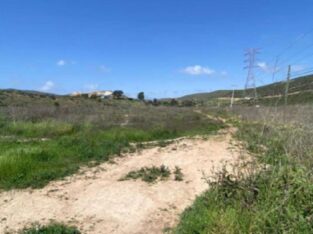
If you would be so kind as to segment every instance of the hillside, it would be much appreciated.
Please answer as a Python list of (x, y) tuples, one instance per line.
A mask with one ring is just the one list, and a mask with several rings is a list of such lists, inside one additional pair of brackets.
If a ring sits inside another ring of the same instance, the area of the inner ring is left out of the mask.
[(0, 89), (0, 106), (5, 106), (14, 105), (21, 106), (37, 104), (54, 104), (56, 99), (61, 98), (62, 98), (62, 96), (54, 94), (47, 93), (35, 91), (26, 90), (6, 89)]
[[(313, 75), (309, 75), (293, 79), (290, 81), (289, 92), (290, 98), (290, 103), (294, 103), (313, 102)], [(259, 101), (263, 103), (270, 103), (275, 102), (284, 95), (286, 82), (276, 82), (274, 83), (258, 87), (257, 88), (257, 93), (260, 100)], [(178, 100), (187, 100), (204, 101), (229, 100), (232, 95), (232, 90), (219, 90), (214, 92), (206, 93), (200, 93), (183, 96)], [(235, 90), (234, 98), (238, 102), (242, 102), (245, 96), (245, 91), (243, 90)], [(250, 89), (246, 91), (247, 94), (251, 94), (254, 90)]]
[[(88, 94), (90, 93), (84, 93), (80, 95), (75, 96), (69, 95), (59, 95), (51, 93), (46, 93), (37, 91), (29, 90), (4, 89), (0, 89), (0, 107), (15, 106), (20, 106), (24, 107), (33, 106), (72, 106), (85, 105), (83, 106), (90, 105), (98, 105), (100, 97), (94, 96), (89, 97)], [(102, 103), (111, 104), (117, 102), (114, 100), (103, 100)], [(126, 103), (129, 98), (122, 94), (121, 99)], [(123, 101), (119, 100), (118, 101), (120, 103)]]

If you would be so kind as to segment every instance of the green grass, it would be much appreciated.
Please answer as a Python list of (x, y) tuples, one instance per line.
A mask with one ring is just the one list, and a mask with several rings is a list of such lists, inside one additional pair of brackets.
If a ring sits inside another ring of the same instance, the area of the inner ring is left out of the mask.
[(63, 122), (49, 121), (44, 121), (32, 123), (32, 122), (19, 121), (17, 122), (11, 123), (6, 125), (2, 129), (2, 131), (7, 132), (11, 134), (16, 136), (20, 136), (29, 138), (34, 137), (56, 137), (61, 136), (66, 134), (70, 134), (74, 132), (76, 126), (72, 124)]
[(32, 227), (24, 229), (25, 230), (20, 231), (20, 233), (18, 234), (81, 234), (81, 232), (77, 229), (74, 227), (67, 226), (63, 224), (56, 223), (52, 223), (46, 226), (38, 225), (33, 225)]
[(120, 127), (100, 128), (91, 124), (83, 124), (79, 125), (66, 122), (49, 120), (37, 122), (22, 122), (24, 121), (11, 122), (2, 120), (0, 123), (0, 189), (7, 190), (15, 188), (25, 188), (29, 187), (38, 188), (42, 187), (53, 180), (61, 179), (78, 171), (81, 166), (88, 165), (93, 162), (104, 162), (115, 156), (121, 155), (123, 151), (132, 149), (131, 143), (137, 143), (156, 140), (161, 141), (187, 135), (200, 134), (209, 134), (224, 126), (222, 124), (209, 122), (207, 124), (203, 123), (199, 126), (193, 126), (189, 128), (166, 127), (143, 129), (132, 127)]
[(129, 172), (129, 173), (120, 179), (121, 181), (134, 179), (132, 180), (141, 179), (148, 183), (153, 183), (157, 181), (158, 180), (163, 180), (169, 178), (170, 174), (171, 176), (171, 171), (166, 166), (162, 165), (159, 167), (154, 167), (156, 166), (150, 167), (145, 167), (138, 170)]
[(211, 189), (196, 199), (193, 205), (182, 214), (180, 223), (175, 230), (175, 233), (278, 233), (313, 233), (313, 192), (312, 157), (313, 153), (312, 144), (312, 133), (305, 129), (297, 129), (284, 126), (274, 127), (256, 124), (239, 124), (238, 138), (246, 143), (246, 147), (255, 154), (258, 164), (269, 165), (258, 170), (255, 163), (249, 166), (255, 169), (247, 174), (231, 174), (224, 170), (216, 175), (216, 181), (209, 182)]

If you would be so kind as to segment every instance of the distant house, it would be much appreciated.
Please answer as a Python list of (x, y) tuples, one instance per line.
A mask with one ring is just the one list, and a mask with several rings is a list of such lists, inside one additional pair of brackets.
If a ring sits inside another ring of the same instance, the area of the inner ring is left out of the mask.
[(112, 98), (113, 94), (113, 92), (111, 91), (94, 91), (96, 92), (89, 93), (88, 96), (90, 98), (99, 97), (97, 98), (106, 99)]
[(80, 97), (82, 96), (90, 98), (94, 98), (109, 99), (113, 98), (113, 91), (108, 91), (109, 90), (105, 91), (96, 91), (88, 93), (74, 92), (69, 96), (76, 97)]

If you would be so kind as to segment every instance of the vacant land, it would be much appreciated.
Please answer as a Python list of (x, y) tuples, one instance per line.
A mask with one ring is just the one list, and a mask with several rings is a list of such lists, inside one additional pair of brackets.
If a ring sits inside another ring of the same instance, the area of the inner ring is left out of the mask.
[[(136, 148), (133, 143), (157, 140), (165, 140), (185, 136), (190, 136), (200, 134), (211, 134), (223, 127), (223, 123), (217, 120), (210, 119), (196, 112), (191, 108), (165, 107), (153, 107), (138, 103), (121, 103), (117, 106), (105, 106), (94, 99), (93, 108), (83, 108), (79, 111), (75, 105), (68, 107), (60, 107), (57, 111), (54, 106), (49, 106), (44, 109), (46, 114), (41, 114), (42, 106), (24, 107), (18, 106), (7, 108), (3, 112), (0, 126), (0, 189), (8, 190), (14, 188), (41, 187), (53, 180), (62, 178), (76, 172), (82, 165), (92, 165), (109, 160), (113, 157), (120, 155), (126, 151), (132, 151)], [(18, 115), (12, 117), (12, 108)], [(66, 109), (70, 114), (63, 113)]]
[[(47, 223), (50, 219), (76, 226), (83, 233), (160, 233), (172, 227), (177, 223), (179, 215), (184, 209), (192, 203), (195, 197), (207, 189), (207, 184), (202, 177), (212, 175), (212, 166), (217, 170), (222, 167), (224, 161), (232, 162), (241, 156), (241, 151), (230, 143), (231, 136), (227, 129), (215, 136), (176, 140), (165, 147), (155, 147), (143, 149), (138, 152), (124, 154), (123, 157), (117, 157), (110, 163), (104, 163), (92, 168), (81, 169), (79, 173), (73, 176), (67, 177), (64, 180), (50, 183), (44, 188), (36, 190), (29, 189), (22, 191), (1, 192), (0, 197), (1, 214), (0, 219), (0, 232), (7, 230), (16, 230), (22, 228), (26, 225), (34, 222)], [(174, 173), (179, 167), (184, 174), (184, 181), (175, 181), (175, 173), (167, 174), (166, 178), (150, 183), (140, 180), (119, 180), (129, 172), (137, 171), (143, 168), (155, 168), (160, 169), (161, 165)]]
[[(166, 232), (183, 233), (312, 233), (313, 207), (313, 179), (311, 169), (313, 164), (312, 129), (313, 110), (312, 105), (266, 106), (257, 107), (236, 104), (232, 110), (207, 106), (187, 107), (149, 105), (143, 102), (124, 100), (98, 100), (63, 97), (45, 97), (44, 102), (36, 96), (37, 100), (31, 105), (15, 99), (13, 105), (3, 105), (0, 109), (0, 232), (21, 230), (26, 226), (25, 233), (31, 233), (35, 230), (68, 230), (74, 233), (158, 233)], [(251, 157), (242, 159), (248, 150)]]

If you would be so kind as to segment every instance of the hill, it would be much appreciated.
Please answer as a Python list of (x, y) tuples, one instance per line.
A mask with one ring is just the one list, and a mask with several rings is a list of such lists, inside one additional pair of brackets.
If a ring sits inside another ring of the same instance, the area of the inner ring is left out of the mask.
[[(289, 89), (289, 103), (294, 104), (298, 103), (311, 102), (313, 103), (313, 75), (309, 75), (290, 80)], [(259, 98), (259, 102), (266, 104), (269, 104), (275, 102), (281, 103), (285, 90), (286, 82), (282, 81), (283, 82), (277, 82), (263, 86), (257, 87), (257, 93)], [(232, 90), (219, 90), (214, 92), (206, 93), (198, 93), (184, 96), (178, 99), (181, 100), (191, 100), (199, 102), (209, 102), (224, 101), (228, 103), (232, 95)], [(242, 90), (235, 90), (234, 96), (236, 103), (243, 103), (247, 102), (245, 98), (246, 96), (250, 96), (253, 92), (252, 88), (245, 91), (246, 90), (240, 89)]]
[[(63, 105), (70, 106), (78, 104), (87, 105), (91, 103), (98, 103), (99, 99), (101, 99), (101, 95), (96, 94), (101, 92), (97, 92), (83, 93), (76, 95), (59, 95), (51, 93), (48, 93), (30, 90), (5, 89), (0, 89), (0, 107), (13, 106), (24, 106), (22, 107), (42, 105), (44, 106), (57, 105), (55, 106)], [(127, 100), (132, 99), (122, 94), (119, 99)], [(103, 100), (107, 103), (115, 102), (113, 100)]]

